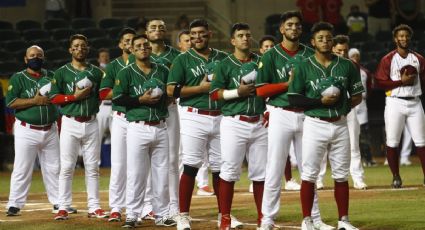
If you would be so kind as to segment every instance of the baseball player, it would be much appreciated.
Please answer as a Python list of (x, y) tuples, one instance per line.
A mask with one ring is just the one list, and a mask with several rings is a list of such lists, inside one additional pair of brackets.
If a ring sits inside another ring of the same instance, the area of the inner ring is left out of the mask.
[(27, 68), (14, 74), (10, 79), (6, 99), (6, 105), (10, 108), (15, 110), (16, 119), (14, 124), (15, 156), (13, 171), (11, 177), (9, 200), (7, 204), (7, 216), (15, 216), (20, 215), (20, 210), (24, 207), (29, 190), (31, 182), (33, 167), (36, 157), (38, 156), (42, 172), (43, 179), (49, 202), (54, 206), (58, 204), (59, 155), (59, 142), (56, 121), (58, 114), (57, 107), (51, 104), (48, 95), (50, 90), (53, 73), (42, 68), (44, 60), (44, 51), (38, 46), (31, 46), (26, 50), (26, 54), (24, 58)]
[[(209, 97), (210, 83), (207, 75), (212, 76), (212, 72), (207, 73), (207, 69), (214, 69), (214, 64), (219, 61), (227, 57), (226, 53), (208, 47), (208, 43), (211, 36), (207, 21), (202, 19), (196, 19), (189, 24), (192, 48), (184, 53), (180, 54), (173, 62), (168, 80), (167, 92), (169, 96), (180, 98), (180, 103), (181, 107), (180, 120), (181, 130), (180, 128), (183, 161), (184, 169), (180, 179), (179, 190), (179, 208), (180, 214), (177, 220), (177, 229), (182, 230), (191, 230), (189, 212), (192, 194), (196, 175), (203, 162), (205, 151), (207, 151), (210, 166), (213, 176), (213, 187), (217, 200), (220, 211), (220, 206), (218, 188), (221, 163), (220, 150), (220, 137), (219, 126), (221, 119), (220, 102), (212, 101)], [(218, 218), (221, 219), (219, 212)]]
[(165, 119), (168, 115), (167, 106), (167, 96), (165, 92), (166, 82), (168, 74), (168, 68), (163, 65), (152, 63), (149, 57), (152, 49), (146, 35), (137, 35), (132, 38), (132, 52), (135, 57), (135, 62), (124, 68), (118, 73), (113, 90), (113, 102), (117, 105), (126, 107), (126, 117), (129, 123), (127, 129), (127, 171), (126, 194), (126, 220), (123, 227), (134, 228), (139, 216), (139, 203), (144, 199), (146, 188), (147, 179), (150, 171), (152, 176), (153, 210), (155, 214), (155, 224), (158, 226), (172, 226), (176, 224), (174, 220), (168, 217), (169, 193), (168, 181), (169, 173), (168, 167), (169, 163), (168, 159), (169, 155), (167, 127), (165, 123)]
[(262, 55), (267, 51), (273, 47), (276, 43), (276, 38), (270, 35), (266, 35), (262, 37), (259, 42), (260, 49), (259, 50), (260, 54)]
[(411, 135), (416, 148), (417, 154), (421, 162), (424, 175), (425, 177), (425, 117), (423, 107), (419, 98), (422, 94), (423, 81), (425, 76), (425, 62), (424, 57), (410, 49), (410, 40), (413, 35), (413, 31), (409, 25), (401, 24), (393, 29), (393, 40), (397, 48), (384, 56), (381, 60), (375, 75), (378, 85), (386, 90), (386, 104), (384, 113), (387, 151), (387, 156), (388, 164), (393, 175), (392, 188), (399, 188), (403, 185), (399, 172), (399, 152), (398, 148), (404, 127), (406, 126)]
[(185, 52), (191, 48), (190, 35), (190, 34), (189, 30), (182, 30), (178, 35), (178, 44), (177, 44), (180, 51), (181, 52)]
[[(180, 128), (179, 121), (179, 117), (175, 100), (170, 98), (168, 109), (169, 116), (166, 119), (167, 129), (169, 144), (169, 158), (170, 162), (169, 166), (170, 208), (170, 215), (173, 216), (178, 214), (178, 194), (179, 172), (179, 156), (178, 158), (179, 153), (180, 137), (179, 132)], [(148, 21), (146, 25), (146, 34), (152, 48), (152, 52), (150, 56), (151, 61), (169, 67), (174, 59), (180, 52), (176, 49), (165, 44), (166, 26), (165, 22), (161, 19), (156, 18)], [(148, 185), (143, 207), (142, 217), (150, 217), (149, 214), (152, 210), (151, 199), (152, 201), (151, 179), (148, 177)]]
[(403, 166), (409, 166), (413, 163), (409, 160), (409, 157), (412, 151), (412, 138), (407, 128), (407, 126), (406, 125), (403, 131), (401, 148), (400, 153), (400, 165)]
[(62, 121), (60, 144), (60, 163), (61, 167), (59, 179), (59, 210), (55, 217), (56, 220), (64, 220), (68, 219), (68, 213), (66, 209), (70, 206), (72, 199), (72, 180), (79, 149), (82, 152), (85, 169), (86, 184), (88, 204), (88, 217), (104, 218), (108, 216), (100, 206), (99, 193), (99, 173), (100, 145), (98, 125), (96, 115), (99, 109), (99, 104), (98, 91), (101, 80), (104, 74), (102, 70), (95, 66), (86, 62), (89, 47), (87, 39), (84, 35), (76, 34), (70, 37), (70, 46), (69, 51), (72, 56), (72, 61), (59, 68), (55, 72), (51, 91), (49, 95), (52, 100), (52, 103), (61, 105)]
[[(296, 11), (289, 11), (282, 14), (281, 19), (280, 31), (284, 37), (283, 41), (275, 46), (264, 54), (259, 65), (258, 76), (256, 80), (257, 90), (257, 95), (265, 98), (269, 97), (268, 104), (268, 109), (270, 113), (268, 132), (268, 140), (267, 161), (262, 210), (263, 217), (261, 224), (261, 229), (272, 229), (274, 226), (274, 219), (278, 213), (280, 202), (280, 194), (282, 183), (282, 178), (289, 152), (291, 141), (294, 141), (295, 152), (299, 154), (297, 157), (298, 168), (301, 173), (303, 171), (301, 163), (302, 158), (301, 151), (302, 126), (304, 117), (302, 110), (289, 104), (287, 97), (288, 82), (293, 67), (303, 59), (313, 54), (312, 50), (299, 42), (302, 31), (302, 18), (300, 13)], [(332, 229), (334, 228), (322, 222), (319, 211), (316, 198), (314, 211), (315, 229)]]
[(219, 197), (221, 216), (221, 221), (220, 230), (230, 229), (231, 225), (231, 219), (230, 214), (232, 203), (235, 182), (240, 179), (241, 169), (245, 156), (249, 155), (248, 160), (248, 176), (253, 182), (254, 197), (258, 215), (257, 224), (261, 226), (261, 207), (264, 185), (266, 158), (263, 156), (267, 149), (267, 129), (263, 126), (261, 116), (265, 110), (265, 106), (264, 99), (255, 95), (255, 81), (259, 59), (259, 56), (250, 51), (251, 43), (251, 32), (248, 24), (240, 23), (235, 23), (231, 29), (231, 43), (234, 47), (234, 53), (230, 55), (219, 63), (216, 69), (211, 86), (210, 96), (214, 101), (221, 100), (225, 101), (222, 108), (223, 116), (220, 126), (220, 137), (222, 164), (220, 172)]
[(330, 23), (318, 22), (312, 28), (312, 45), (315, 49), (315, 54), (302, 62), (295, 67), (293, 81), (289, 84), (288, 97), (289, 103), (293, 106), (305, 108), (305, 116), (302, 141), (303, 151), (302, 149), (301, 198), (302, 209), (304, 218), (300, 227), (304, 230), (315, 229), (311, 217), (315, 190), (314, 186), (320, 168), (320, 164), (327, 150), (332, 170), (332, 176), (335, 182), (334, 193), (339, 215), (338, 229), (358, 230), (349, 223), (348, 214), (349, 195), (348, 178), (350, 160), (350, 140), (347, 128), (347, 121), (346, 116), (351, 109), (361, 102), (363, 89), (357, 67), (349, 60), (332, 54), (332, 37), (333, 27)]
[[(126, 182), (127, 174), (127, 151), (126, 142), (128, 122), (126, 118), (126, 111), (125, 107), (116, 105), (112, 102), (112, 108), (113, 112), (111, 128), (111, 173), (109, 187), (109, 205), (111, 209), (108, 221), (112, 222), (121, 221), (121, 216), (122, 212), (125, 207)], [(118, 72), (128, 65), (128, 58), (130, 54), (131, 42), (136, 33), (132, 28), (125, 28), (120, 32), (118, 48), (122, 49), (122, 55), (107, 65), (105, 77), (102, 79), (100, 87), (99, 96), (101, 100), (112, 100), (112, 92)]]

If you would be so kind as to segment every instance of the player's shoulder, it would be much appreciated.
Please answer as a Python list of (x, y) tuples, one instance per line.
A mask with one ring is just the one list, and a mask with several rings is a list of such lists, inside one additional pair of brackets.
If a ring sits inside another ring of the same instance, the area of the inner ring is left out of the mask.
[(386, 54), (381, 58), (381, 62), (383, 61), (387, 61), (391, 62), (391, 61), (396, 54), (397, 54), (397, 50), (393, 50), (391, 51)]
[(415, 56), (421, 61), (424, 61), (424, 57), (419, 53), (415, 51), (411, 50), (410, 52)]
[(222, 59), (220, 60), (224, 59), (230, 55), (227, 52), (213, 48), (211, 48), (212, 52), (211, 53), (211, 58), (214, 59)]
[(15, 81), (23, 77), (25, 77), (25, 73), (26, 71), (25, 69), (17, 72), (16, 72), (13, 74), (12, 75), (9, 80), (10, 81)]
[(165, 65), (160, 63), (156, 63), (152, 62), (152, 64), (156, 69), (157, 67), (158, 71), (167, 72), (169, 72), (169, 68)]

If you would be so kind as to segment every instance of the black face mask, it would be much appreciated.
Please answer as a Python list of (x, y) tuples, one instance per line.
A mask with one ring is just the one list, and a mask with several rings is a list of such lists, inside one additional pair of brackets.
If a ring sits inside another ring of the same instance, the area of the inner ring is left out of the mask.
[(36, 57), (35, 58), (29, 59), (27, 61), (27, 67), (35, 71), (38, 71), (42, 68), (44, 61), (43, 59)]

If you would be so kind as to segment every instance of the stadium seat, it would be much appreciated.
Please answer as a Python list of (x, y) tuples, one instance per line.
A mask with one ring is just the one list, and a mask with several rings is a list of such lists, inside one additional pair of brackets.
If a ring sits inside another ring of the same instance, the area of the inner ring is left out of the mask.
[(44, 29), (50, 31), (57, 29), (70, 28), (70, 23), (67, 21), (63, 19), (49, 19), (44, 22)]
[(364, 42), (368, 41), (373, 40), (373, 38), (370, 34), (363, 32), (357, 32), (355, 33), (351, 33), (349, 37), (350, 37), (350, 42), (353, 43), (360, 42)]
[(98, 38), (89, 40), (89, 42), (90, 46), (96, 48), (96, 49), (105, 48), (109, 48), (115, 46), (115, 42), (111, 39), (103, 37), (104, 38)]
[(114, 40), (118, 40), (119, 38), (118, 39), (119, 34), (123, 28), (124, 27), (111, 27), (113, 28), (106, 29), (106, 31), (109, 37), (110, 38)]
[(55, 48), (57, 49), (53, 49), (45, 50), (45, 55), (46, 59), (52, 62), (56, 60), (66, 59), (70, 57), (70, 53), (66, 50), (61, 48)]
[(104, 29), (108, 29), (114, 27), (123, 27), (124, 25), (123, 21), (121, 19), (115, 18), (104, 18), (99, 21), (99, 28)]
[(69, 39), (71, 35), (72, 35), (77, 33), (72, 29), (68, 28), (58, 28), (60, 29), (55, 29), (51, 31), (52, 37), (53, 39), (57, 41), (65, 39)]
[(109, 51), (111, 60), (119, 57), (122, 55), (122, 51), (121, 49), (117, 47), (112, 47), (114, 48), (109, 48)]
[(23, 32), (23, 36), (26, 41), (32, 41), (44, 39), (50, 39), (50, 35), (49, 34), (46, 30), (38, 29), (34, 29), (30, 30), (27, 30)]
[(0, 62), (10, 61), (14, 61), (13, 53), (7, 51), (2, 49), (0, 49)]
[(126, 26), (130, 27), (131, 28), (135, 29), (139, 26), (138, 25), (140, 18), (138, 17), (130, 17), (132, 18), (128, 18), (126, 21)]
[(14, 53), (23, 49), (27, 49), (28, 47), (28, 43), (26, 41), (20, 40), (11, 40), (3, 43), (4, 47), (3, 48), (7, 51), (12, 52)]
[(2, 76), (6, 76), (10, 77), (11, 76), (15, 73), (24, 69), (25, 68), (23, 62), (24, 61), (18, 62), (13, 61), (10, 61), (6, 62), (0, 62), (0, 75)]
[(15, 26), (16, 26), (16, 30), (20, 31), (21, 32), (28, 30), (35, 29), (41, 29), (41, 23), (36, 21), (27, 19), (28, 20), (21, 20), (17, 22)]
[(7, 21), (4, 21), (0, 20), (0, 30), (11, 30), (15, 29), (13, 28), (13, 24)]
[(58, 42), (48, 39), (44, 39), (40, 40), (36, 40), (31, 43), (40, 46), (44, 51), (54, 49), (61, 48), (61, 47)]
[(78, 30), (88, 28), (96, 28), (96, 24), (92, 19), (88, 18), (75, 18), (71, 21), (71, 25), (73, 29)]
[(382, 42), (374, 41), (366, 41), (362, 46), (362, 50), (365, 52), (378, 52), (384, 50), (386, 50), (386, 48)]
[(96, 28), (85, 28), (87, 29), (82, 29), (78, 32), (84, 35), (89, 39), (99, 38), (106, 37), (106, 34), (104, 30)]
[(12, 40), (19, 40), (21, 39), (20, 34), (13, 30), (0, 30), (0, 42), (2, 42)]
[(375, 41), (380, 42), (385, 42), (392, 41), (392, 33), (391, 31), (381, 30), (383, 31), (378, 31), (375, 35)]

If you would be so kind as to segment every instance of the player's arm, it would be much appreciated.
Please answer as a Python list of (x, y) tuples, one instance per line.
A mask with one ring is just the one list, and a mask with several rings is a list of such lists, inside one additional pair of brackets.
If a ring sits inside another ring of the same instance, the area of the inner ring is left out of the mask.
[(375, 77), (378, 88), (379, 87), (386, 90), (391, 90), (398, 87), (403, 86), (412, 85), (414, 79), (413, 79), (408, 75), (406, 71), (405, 72), (401, 74), (401, 80), (399, 80), (395, 81), (390, 78), (391, 56), (385, 56), (380, 62), (376, 71)]
[(114, 86), (115, 72), (114, 68), (112, 64), (108, 64), (106, 68), (106, 73), (102, 79), (100, 86), (99, 92), (99, 96), (100, 100), (111, 100), (112, 98), (113, 93), (112, 90)]
[(286, 92), (288, 90), (289, 84), (288, 82), (276, 83), (270, 83), (274, 75), (275, 74), (273, 70), (275, 69), (274, 65), (269, 53), (266, 53), (261, 59), (259, 66), (258, 73), (256, 80), (256, 95), (263, 98), (267, 98), (272, 96)]
[(84, 89), (80, 89), (76, 86), (75, 89), (74, 94), (70, 95), (64, 94), (62, 89), (63, 85), (62, 81), (63, 77), (60, 72), (61, 68), (55, 72), (52, 83), (52, 89), (50, 95), (51, 103), (59, 105), (67, 104), (72, 102), (81, 100), (85, 98), (90, 94), (91, 88), (92, 87), (88, 87)]
[(38, 91), (37, 92), (33, 98), (21, 98), (19, 97), (22, 90), (21, 84), (19, 84), (18, 77), (16, 75), (11, 78), (9, 82), (8, 91), (6, 97), (6, 106), (12, 109), (23, 109), (28, 108), (34, 106), (42, 105), (46, 105), (50, 104), (50, 101), (48, 97), (42, 96), (40, 95)]

